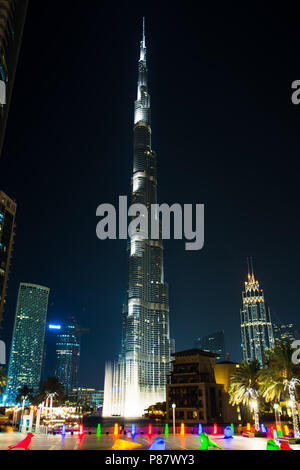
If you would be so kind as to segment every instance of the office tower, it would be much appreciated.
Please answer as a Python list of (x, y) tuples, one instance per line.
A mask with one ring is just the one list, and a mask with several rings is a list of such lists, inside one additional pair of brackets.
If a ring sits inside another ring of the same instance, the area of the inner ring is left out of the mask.
[(265, 302), (264, 293), (254, 275), (252, 265), (252, 271), (250, 274), (250, 267), (248, 271), (248, 279), (245, 283), (245, 290), (242, 294), (241, 325), (242, 347), (244, 361), (248, 362), (256, 360), (262, 365), (264, 360), (264, 351), (274, 345), (274, 337), (270, 311)]
[(0, 157), (1, 155), (6, 127), (8, 113), (11, 100), (12, 92), (21, 45), (28, 3), (28, 0), (0, 0), (0, 68), (1, 92), (3, 89), (2, 87), (5, 83), (6, 95), (6, 103), (0, 105)]
[(6, 391), (7, 399), (7, 403), (10, 405), (15, 403), (19, 389), (26, 385), (36, 393), (38, 390), (40, 382), (45, 332), (49, 293), (50, 289), (46, 287), (28, 283), (21, 283), (19, 287), (16, 311), (9, 365), (8, 372), (8, 382)]
[(290, 323), (288, 324), (273, 324), (274, 339), (286, 342), (289, 341), (291, 344), (298, 339), (298, 333), (296, 329), (294, 324)]
[(59, 381), (64, 387), (65, 394), (70, 395), (74, 389), (78, 387), (78, 378), (80, 358), (80, 338), (82, 330), (79, 327), (76, 321), (73, 317), (70, 317), (67, 322), (65, 322), (57, 333), (56, 346), (56, 364), (55, 375)]
[(16, 202), (12, 200), (2, 191), (0, 191), (0, 331), (3, 318), (3, 314), (5, 303), (6, 292), (12, 252), (15, 230)]
[[(127, 416), (141, 416), (146, 408), (160, 401), (165, 401), (165, 391), (167, 380), (167, 376), (170, 372), (170, 354), (174, 344), (170, 338), (169, 327), (169, 312), (168, 285), (164, 282), (163, 259), (163, 247), (162, 240), (145, 240), (140, 233), (135, 233), (130, 239), (128, 250), (128, 270), (127, 297), (122, 313), (122, 344), (121, 353), (118, 364), (107, 366), (105, 380), (104, 403), (104, 416), (118, 415)], [(138, 83), (137, 100), (135, 104), (134, 127), (134, 155), (131, 202), (144, 204), (148, 208), (153, 204), (157, 204), (157, 190), (156, 153), (152, 150), (151, 139), (151, 120), (150, 97), (148, 90), (148, 72), (146, 57), (145, 24), (140, 49), (140, 56), (138, 70)]]
[(217, 355), (216, 362), (224, 361), (227, 359), (225, 351), (225, 344), (224, 331), (218, 331), (218, 332), (202, 337), (196, 339), (195, 343), (195, 347), (203, 351), (215, 353)]

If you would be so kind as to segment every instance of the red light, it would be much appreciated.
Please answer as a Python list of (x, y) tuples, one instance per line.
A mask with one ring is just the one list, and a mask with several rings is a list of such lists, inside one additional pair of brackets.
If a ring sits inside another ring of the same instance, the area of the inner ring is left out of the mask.
[(80, 424), (79, 434), (82, 435), (83, 435), (84, 431), (83, 426), (83, 424)]
[(218, 428), (216, 423), (215, 422), (213, 429), (213, 434), (216, 435), (218, 434)]
[(152, 435), (152, 424), (150, 423), (148, 427), (148, 434), (151, 435)]

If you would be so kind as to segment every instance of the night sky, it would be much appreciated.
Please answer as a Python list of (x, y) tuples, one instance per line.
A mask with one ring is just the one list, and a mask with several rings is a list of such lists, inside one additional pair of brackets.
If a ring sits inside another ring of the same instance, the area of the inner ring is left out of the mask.
[(16, 235), (4, 322), (4, 337), (10, 344), (19, 282), (32, 282), (51, 288), (48, 319), (56, 322), (73, 314), (90, 333), (82, 338), (80, 386), (103, 387), (104, 361), (116, 358), (120, 350), (122, 304), (125, 298), (127, 266), (125, 241), (99, 241), (96, 237), (96, 208), (103, 203), (117, 204), (119, 195), (129, 195), (133, 156), (133, 103), (136, 98), (137, 66), (142, 17), (146, 16), (149, 76), (152, 105), (153, 148), (158, 154), (159, 202), (169, 203), (205, 203), (205, 248), (198, 252), (186, 252), (183, 241), (165, 242), (165, 275), (170, 291), (170, 327), (178, 350), (191, 348), (196, 337), (224, 328), (227, 351), (233, 360), (241, 360), (240, 316), (241, 294), (247, 271), (246, 257), (253, 256), (255, 273), (263, 288), (274, 322), (299, 322), (300, 289), (299, 284), (300, 254), (299, 196), (300, 108), (291, 103), (291, 83), (300, 78), (298, 15), (296, 11), (257, 2), (250, 5), (229, 2), (195, 8), (194, 2), (162, 2), (156, 6), (149, 2), (112, 2), (63, 0), (56, 9), (51, 0), (31, 0), (29, 8), (1, 163), (0, 187), (18, 203)]

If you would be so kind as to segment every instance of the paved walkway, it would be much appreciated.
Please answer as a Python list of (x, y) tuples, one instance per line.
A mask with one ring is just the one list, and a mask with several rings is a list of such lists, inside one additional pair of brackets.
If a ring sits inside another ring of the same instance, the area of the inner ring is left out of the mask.
[[(105, 435), (98, 437), (95, 435), (85, 435), (81, 437), (77, 435), (72, 436), (68, 435), (64, 438), (59, 435), (55, 436), (35, 435), (30, 446), (30, 450), (108, 450), (112, 448), (116, 439), (112, 436)], [(167, 450), (195, 450), (199, 449), (199, 437), (189, 435), (184, 437), (171, 435), (167, 437), (161, 436), (136, 436), (134, 442), (141, 444), (140, 449), (145, 450), (149, 449), (153, 441), (158, 437), (162, 437), (166, 440)], [(236, 436), (232, 439), (225, 440), (220, 436), (213, 436), (210, 438), (221, 447), (226, 450), (266, 450), (266, 444), (267, 440), (262, 438), (245, 438), (240, 436)], [(0, 433), (0, 450), (6, 450), (9, 446), (17, 443), (21, 440), (25, 438), (25, 434), (15, 433)], [(119, 439), (133, 441), (125, 436), (120, 436)], [(300, 445), (290, 446), (296, 450), (300, 450)]]

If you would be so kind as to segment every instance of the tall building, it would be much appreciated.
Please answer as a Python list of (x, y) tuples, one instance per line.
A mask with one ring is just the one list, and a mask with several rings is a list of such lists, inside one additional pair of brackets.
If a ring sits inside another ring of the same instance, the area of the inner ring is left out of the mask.
[(298, 339), (298, 333), (296, 329), (294, 324), (290, 323), (291, 324), (273, 324), (274, 338), (276, 340), (278, 340), (292, 343)]
[(260, 287), (259, 283), (255, 278), (252, 266), (252, 273), (249, 267), (248, 279), (245, 283), (245, 290), (242, 294), (242, 308), (240, 313), (241, 317), (241, 330), (243, 357), (244, 361), (248, 362), (256, 360), (262, 365), (264, 360), (264, 351), (274, 345), (274, 338), (270, 310), (266, 304), (263, 291)]
[[(0, 331), (3, 318), (3, 314), (5, 303), (6, 291), (11, 259), (15, 230), (15, 219), (17, 206), (15, 201), (11, 199), (2, 191), (0, 191)], [(0, 336), (1, 338), (1, 331)]]
[(28, 4), (28, 0), (0, 0), (0, 80), (5, 83), (6, 95), (6, 103), (0, 105), (0, 156), (1, 156), (9, 108), (11, 100), (12, 92), (21, 45), (25, 20)]
[[(106, 369), (104, 399), (104, 416), (118, 415), (127, 416), (141, 416), (146, 408), (157, 402), (165, 400), (165, 392), (167, 380), (167, 376), (170, 372), (170, 355), (175, 343), (170, 339), (169, 326), (169, 312), (168, 285), (164, 282), (163, 259), (163, 245), (161, 239), (156, 240), (144, 239), (141, 234), (135, 233), (130, 239), (128, 249), (128, 272), (127, 297), (122, 313), (122, 342), (121, 353), (118, 364), (108, 365)], [(134, 153), (131, 202), (144, 204), (148, 208), (153, 204), (157, 204), (157, 188), (156, 153), (152, 150), (151, 139), (151, 119), (150, 96), (148, 90), (148, 71), (146, 57), (145, 24), (144, 22), (143, 35), (140, 47), (140, 55), (138, 71), (138, 84), (137, 99), (135, 103), (134, 128)]]
[(196, 339), (195, 343), (195, 347), (203, 351), (215, 353), (216, 355), (216, 362), (225, 361), (227, 358), (225, 351), (225, 342), (224, 331), (219, 331), (203, 337), (201, 337)]
[(65, 394), (70, 395), (74, 389), (78, 387), (78, 378), (80, 359), (80, 339), (82, 331), (77, 322), (73, 317), (70, 317), (68, 321), (63, 324), (57, 335), (56, 344), (56, 364), (55, 375), (59, 381), (64, 387)]
[(28, 283), (21, 283), (19, 287), (16, 311), (9, 365), (8, 372), (8, 382), (6, 392), (8, 405), (15, 404), (19, 389), (26, 385), (36, 393), (40, 383), (46, 321), (50, 288)]

